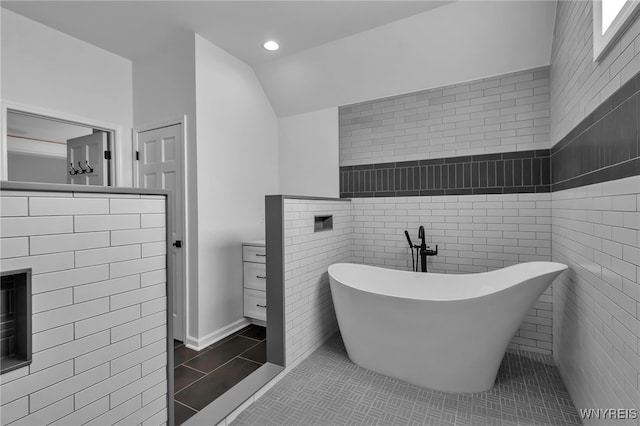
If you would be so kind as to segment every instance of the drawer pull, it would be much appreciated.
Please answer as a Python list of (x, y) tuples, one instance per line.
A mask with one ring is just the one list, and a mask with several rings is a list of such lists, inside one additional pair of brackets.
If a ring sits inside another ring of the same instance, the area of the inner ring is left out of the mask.
[(256, 275), (256, 278), (262, 279), (266, 279), (268, 277), (264, 276)]
[(266, 254), (258, 253), (254, 254), (259, 257), (266, 257)]
[(265, 308), (268, 306), (266, 305), (256, 304), (257, 307)]

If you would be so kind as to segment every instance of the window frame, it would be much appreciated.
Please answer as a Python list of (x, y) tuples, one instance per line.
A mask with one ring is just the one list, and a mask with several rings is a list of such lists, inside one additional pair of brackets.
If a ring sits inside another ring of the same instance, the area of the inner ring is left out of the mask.
[(603, 35), (602, 30), (602, 0), (592, 0), (593, 16), (593, 58), (594, 62), (601, 62), (617, 40), (622, 36), (640, 10), (640, 0), (627, 0)]

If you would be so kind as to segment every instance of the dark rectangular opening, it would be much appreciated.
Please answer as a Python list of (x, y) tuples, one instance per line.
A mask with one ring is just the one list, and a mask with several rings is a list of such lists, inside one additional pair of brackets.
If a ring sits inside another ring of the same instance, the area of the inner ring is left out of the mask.
[(1, 275), (0, 298), (0, 373), (4, 373), (30, 364), (32, 357), (31, 310), (31, 268), (11, 271), (3, 271)]
[(333, 217), (332, 215), (320, 216), (316, 215), (314, 218), (314, 232), (322, 231), (327, 230), (331, 230), (333, 227)]

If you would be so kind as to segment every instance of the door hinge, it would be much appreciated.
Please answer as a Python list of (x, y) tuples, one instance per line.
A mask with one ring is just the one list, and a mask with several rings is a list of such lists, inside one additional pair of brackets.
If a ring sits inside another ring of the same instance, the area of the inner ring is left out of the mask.
[(181, 248), (182, 246), (182, 241), (180, 240), (176, 240), (173, 244), (173, 246), (177, 248)]
[(136, 156), (135, 154), (136, 158), (134, 159), (139, 160), (139, 151), (136, 151)]
[(111, 152), (109, 149), (108, 151), (104, 151), (104, 159), (109, 160), (111, 160), (112, 156), (111, 158)]

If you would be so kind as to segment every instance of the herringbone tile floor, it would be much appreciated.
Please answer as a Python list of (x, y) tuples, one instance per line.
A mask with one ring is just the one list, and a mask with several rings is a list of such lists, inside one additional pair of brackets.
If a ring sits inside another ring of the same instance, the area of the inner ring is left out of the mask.
[(502, 425), (580, 425), (581, 421), (568, 393), (550, 356), (521, 352), (508, 352), (503, 359), (495, 386), (489, 391), (471, 394), (458, 394), (442, 392), (420, 387), (361, 368), (349, 360), (339, 334), (336, 334), (235, 419), (232, 426), (259, 425)]

